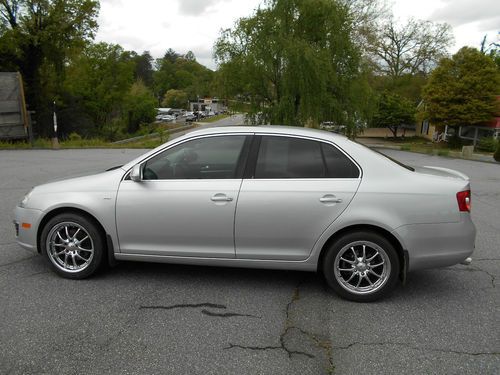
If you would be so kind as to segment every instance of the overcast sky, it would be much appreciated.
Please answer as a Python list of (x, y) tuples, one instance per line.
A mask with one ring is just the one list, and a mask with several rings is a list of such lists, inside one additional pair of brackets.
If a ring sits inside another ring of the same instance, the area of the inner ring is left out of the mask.
[[(102, 0), (99, 21), (99, 29), (96, 40), (111, 43), (118, 43), (126, 49), (141, 53), (147, 49), (156, 58), (162, 56), (169, 47), (182, 54), (190, 50), (193, 51), (198, 61), (212, 69), (216, 68), (212, 55), (212, 49), (221, 29), (232, 27), (238, 18), (247, 16), (262, 3), (262, 0)], [(449, 52), (454, 52), (464, 45), (477, 47), (486, 33), (490, 42), (499, 42), (498, 32), (500, 31), (500, 0), (389, 0), (395, 17), (402, 22), (410, 17), (448, 23), (454, 28), (455, 44)]]

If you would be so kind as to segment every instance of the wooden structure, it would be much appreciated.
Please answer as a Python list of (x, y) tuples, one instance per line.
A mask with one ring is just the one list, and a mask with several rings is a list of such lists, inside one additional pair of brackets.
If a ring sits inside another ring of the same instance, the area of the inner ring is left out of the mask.
[(0, 72), (0, 140), (28, 138), (30, 135), (30, 119), (26, 107), (22, 79), (20, 73), (16, 72)]

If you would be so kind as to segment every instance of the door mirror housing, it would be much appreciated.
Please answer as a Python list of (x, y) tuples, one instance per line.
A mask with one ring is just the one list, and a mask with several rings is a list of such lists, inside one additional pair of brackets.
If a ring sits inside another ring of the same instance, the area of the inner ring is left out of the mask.
[(142, 173), (142, 166), (141, 164), (137, 164), (135, 165), (134, 165), (130, 173), (130, 179), (135, 182), (138, 182), (142, 181), (143, 178)]

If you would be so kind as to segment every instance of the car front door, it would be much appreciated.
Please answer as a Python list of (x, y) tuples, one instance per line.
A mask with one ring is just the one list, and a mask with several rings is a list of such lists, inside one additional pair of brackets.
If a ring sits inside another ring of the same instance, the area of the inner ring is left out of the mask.
[(141, 164), (143, 177), (141, 181), (135, 182), (128, 178), (123, 180), (119, 188), (116, 205), (116, 220), (121, 252), (131, 254), (234, 258), (234, 221), (235, 209), (250, 137), (244, 134), (218, 135), (192, 139), (172, 147), (158, 154)]
[(361, 172), (358, 166), (334, 145), (316, 140), (288, 136), (264, 135), (255, 137), (252, 150), (254, 165), (250, 159), (250, 174), (246, 173), (240, 191), (237, 208), (235, 226), (236, 257), (244, 259), (303, 260), (308, 257), (316, 241), (324, 231), (347, 207), (357, 190), (361, 180)]

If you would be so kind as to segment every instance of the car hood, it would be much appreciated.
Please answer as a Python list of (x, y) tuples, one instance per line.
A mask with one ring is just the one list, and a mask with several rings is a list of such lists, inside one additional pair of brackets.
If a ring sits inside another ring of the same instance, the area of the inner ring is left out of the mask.
[(459, 179), (466, 181), (469, 181), (469, 177), (461, 172), (451, 169), (439, 167), (429, 166), (422, 167), (414, 167), (415, 172), (429, 175)]
[(101, 191), (116, 191), (123, 175), (124, 171), (120, 168), (112, 170), (90, 175), (62, 179), (41, 185), (36, 186), (32, 192), (36, 194), (66, 192), (78, 192)]

